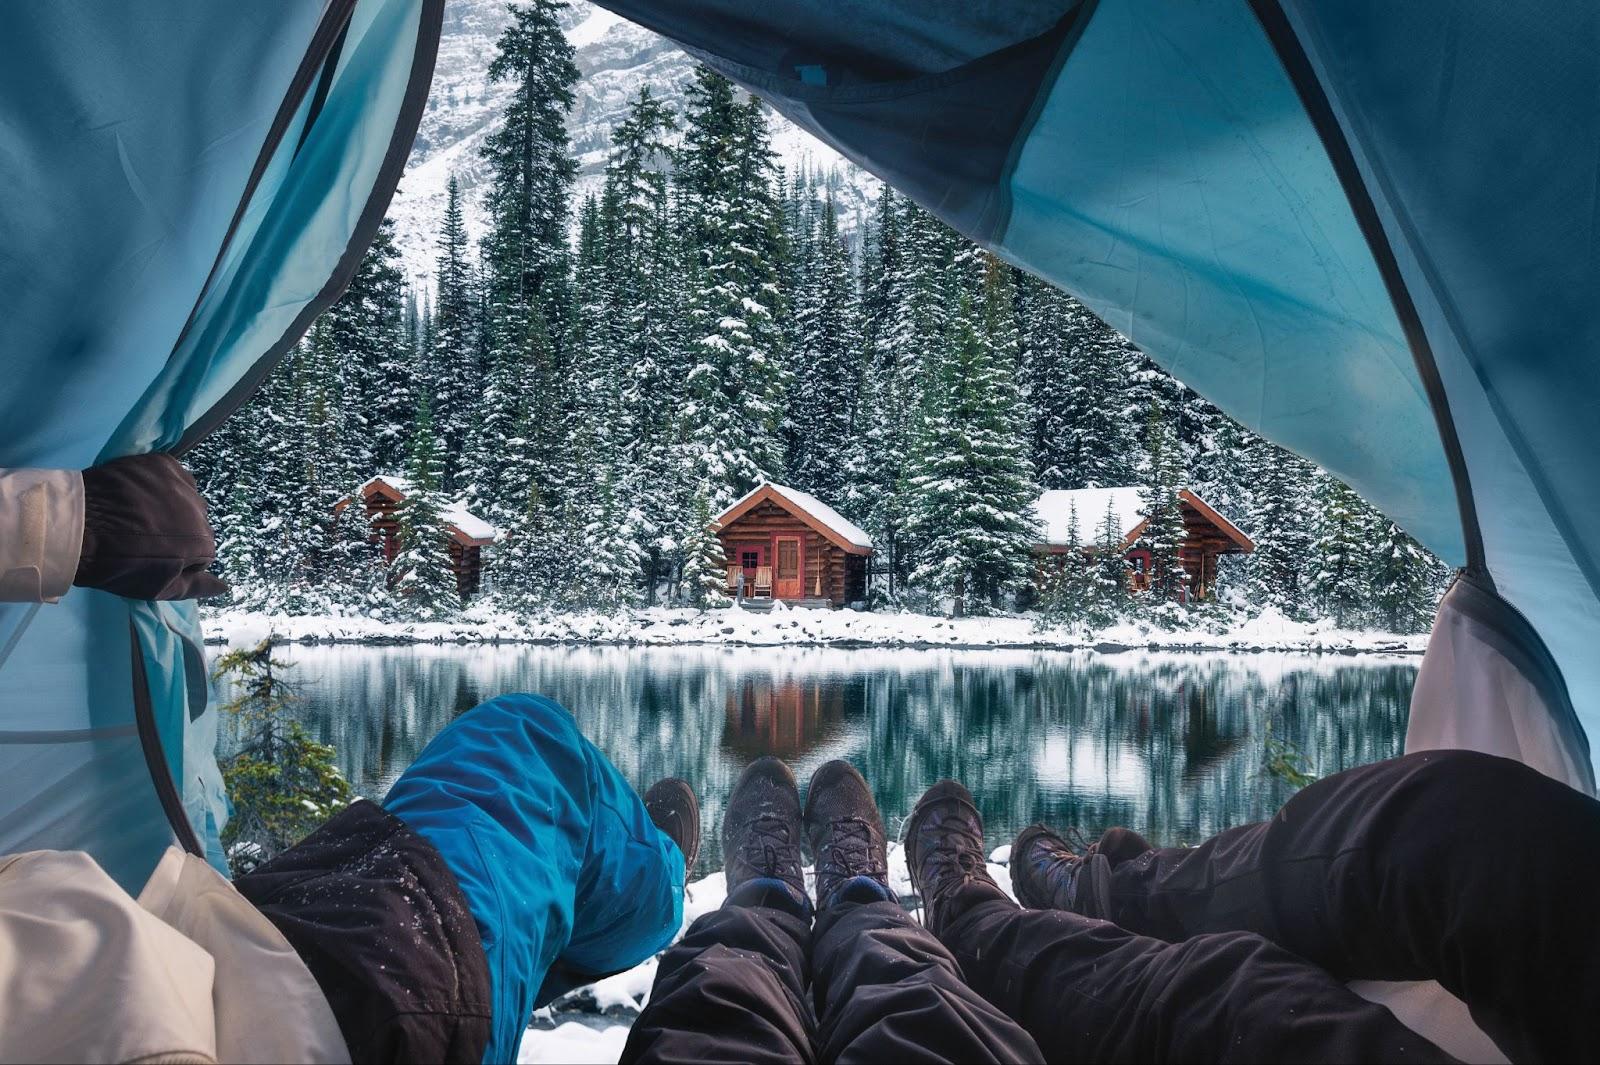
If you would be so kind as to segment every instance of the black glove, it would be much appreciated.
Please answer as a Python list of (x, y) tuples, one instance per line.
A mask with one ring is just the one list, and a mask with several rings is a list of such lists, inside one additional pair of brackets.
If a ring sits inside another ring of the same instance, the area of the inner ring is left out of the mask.
[(206, 570), (216, 556), (215, 542), (204, 502), (192, 477), (176, 459), (162, 452), (120, 458), (83, 471), (85, 518), (82, 548), (74, 585), (101, 589), (126, 598), (145, 600), (176, 600), (217, 596), (227, 591), (227, 585)]

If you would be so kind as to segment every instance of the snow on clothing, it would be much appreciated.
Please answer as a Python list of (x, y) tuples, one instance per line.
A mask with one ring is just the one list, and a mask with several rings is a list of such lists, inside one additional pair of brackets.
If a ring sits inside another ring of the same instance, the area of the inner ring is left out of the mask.
[(455, 879), (477, 924), (488, 966), (493, 1002), (492, 1030), (483, 1061), (512, 1061), (532, 1010), (574, 986), (632, 966), (665, 947), (681, 926), (685, 869), (681, 851), (650, 822), (640, 798), (599, 750), (583, 737), (571, 715), (552, 699), (519, 693), (495, 698), (465, 713), (433, 739), (388, 793), (383, 806), (435, 847)]
[(350, 1058), (336, 1021), (315, 980), (285, 938), (205, 861), (169, 848), (135, 901), (84, 852), (36, 851), (0, 857), (0, 1061), (158, 1061), (176, 1063), (275, 1061), (349, 1062)]

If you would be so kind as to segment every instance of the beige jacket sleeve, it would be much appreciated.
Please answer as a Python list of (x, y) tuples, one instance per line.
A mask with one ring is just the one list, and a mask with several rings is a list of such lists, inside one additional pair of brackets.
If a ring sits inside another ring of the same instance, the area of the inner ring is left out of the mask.
[(308, 969), (274, 926), (204, 861), (171, 848), (135, 901), (83, 852), (39, 851), (0, 857), (0, 1062), (75, 1061), (160, 1063), (170, 1065), (216, 1062), (349, 1062), (348, 1052), (332, 1011)]
[(84, 493), (82, 475), (76, 470), (0, 468), (0, 602), (55, 602), (72, 586), (81, 553), (84, 524)]

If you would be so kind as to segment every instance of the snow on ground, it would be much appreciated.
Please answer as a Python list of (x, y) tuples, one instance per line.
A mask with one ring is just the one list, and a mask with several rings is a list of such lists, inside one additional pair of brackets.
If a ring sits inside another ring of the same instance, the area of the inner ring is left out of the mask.
[[(575, 991), (536, 1015), (519, 1048), (518, 1063), (571, 1062), (617, 1062), (632, 1024), (647, 1003), (659, 959), (654, 956), (634, 968)], [(718, 871), (688, 885), (685, 895), (684, 920), (675, 942), (698, 917), (723, 905), (727, 894), (724, 874)], [(903, 848), (898, 842), (889, 845), (887, 860), (889, 885), (907, 907), (917, 912)], [(987, 870), (1008, 894), (1012, 893), (1008, 867), (1010, 845), (995, 847)], [(813, 869), (806, 868), (807, 890), (814, 895)]]
[(769, 612), (733, 607), (703, 611), (673, 608), (647, 608), (617, 614), (570, 613), (521, 618), (479, 601), (454, 620), (443, 622), (395, 622), (357, 615), (289, 616), (241, 610), (209, 611), (202, 620), (207, 642), (240, 645), (273, 635), (282, 641), (314, 643), (586, 643), (663, 646), (696, 645), (985, 648), (1225, 651), (1295, 651), (1355, 653), (1421, 653), (1428, 637), (1340, 629), (1326, 622), (1296, 622), (1271, 609), (1208, 628), (1171, 629), (1148, 623), (1124, 622), (1101, 629), (1038, 629), (1032, 616), (949, 618), (921, 614), (789, 608), (780, 603)]

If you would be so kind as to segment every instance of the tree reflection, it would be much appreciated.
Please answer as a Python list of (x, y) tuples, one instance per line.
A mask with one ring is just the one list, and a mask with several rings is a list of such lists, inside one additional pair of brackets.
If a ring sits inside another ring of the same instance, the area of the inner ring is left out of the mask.
[(1032, 820), (1076, 826), (1091, 837), (1112, 824), (1125, 824), (1160, 842), (1193, 842), (1226, 827), (1270, 816), (1291, 790), (1262, 770), (1267, 729), (1301, 749), (1318, 775), (1391, 756), (1401, 751), (1415, 664), (1406, 660), (1280, 655), (1098, 654), (1083, 652), (567, 647), (344, 647), (295, 647), (287, 653), (306, 698), (298, 711), (317, 739), (335, 745), (343, 768), (360, 793), (379, 799), (432, 736), (456, 715), (497, 692), (538, 691), (560, 700), (628, 778), (641, 788), (662, 775), (683, 775), (701, 791), (706, 821), (705, 868), (720, 866), (719, 818), (724, 798), (744, 763), (767, 752), (789, 759), (802, 783), (822, 760), (846, 756), (868, 775), (893, 833), (921, 791), (941, 777), (959, 778), (972, 790), (989, 824), (991, 845), (999, 845)]

